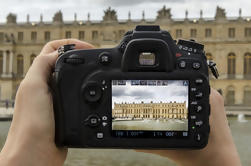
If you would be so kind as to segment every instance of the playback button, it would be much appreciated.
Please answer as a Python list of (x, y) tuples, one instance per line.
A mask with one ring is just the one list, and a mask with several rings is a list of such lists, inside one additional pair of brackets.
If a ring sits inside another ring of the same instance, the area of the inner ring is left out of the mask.
[(90, 115), (85, 121), (85, 125), (87, 125), (93, 127), (98, 126), (100, 124), (101, 120), (99, 116), (97, 115)]

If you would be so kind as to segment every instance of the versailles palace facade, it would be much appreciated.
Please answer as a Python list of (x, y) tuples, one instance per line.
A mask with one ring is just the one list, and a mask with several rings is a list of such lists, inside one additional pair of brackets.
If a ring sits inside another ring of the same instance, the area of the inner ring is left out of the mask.
[(39, 22), (29, 22), (29, 14), (25, 23), (17, 23), (15, 14), (8, 14), (6, 23), (0, 23), (0, 101), (14, 100), (17, 89), (21, 81), (24, 77), (34, 59), (39, 53), (41, 49), (48, 41), (57, 39), (68, 38), (77, 38), (88, 42), (98, 47), (112, 47), (119, 43), (125, 32), (134, 28), (139, 24), (151, 25), (156, 24), (160, 25), (162, 29), (169, 31), (174, 39), (184, 38), (185, 39), (193, 39), (205, 45), (205, 49), (207, 58), (216, 61), (220, 76), (217, 81), (211, 76), (211, 85), (220, 92), (224, 96), (226, 105), (243, 105), (250, 106), (251, 102), (251, 17), (242, 17), (240, 9), (238, 17), (232, 18), (226, 17), (226, 13), (224, 9), (217, 7), (215, 17), (213, 18), (203, 18), (203, 13), (201, 10), (199, 18), (192, 19), (188, 18), (188, 14), (187, 10), (184, 19), (173, 19), (171, 13), (171, 9), (164, 7), (158, 11), (156, 19), (150, 20), (145, 18), (144, 11), (142, 14), (142, 19), (138, 20), (132, 20), (129, 12), (127, 20), (118, 20), (116, 11), (109, 8), (104, 12), (103, 20), (97, 21), (91, 21), (89, 13), (87, 21), (77, 20), (76, 14), (73, 21), (64, 21), (60, 11), (54, 15), (52, 22), (44, 22), (42, 14)]

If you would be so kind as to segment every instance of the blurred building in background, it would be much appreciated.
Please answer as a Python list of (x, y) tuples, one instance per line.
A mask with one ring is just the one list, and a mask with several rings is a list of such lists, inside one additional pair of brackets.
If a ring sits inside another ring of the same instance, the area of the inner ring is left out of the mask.
[(119, 20), (115, 10), (108, 8), (104, 13), (103, 20), (97, 21), (92, 21), (88, 13), (88, 20), (78, 20), (76, 14), (73, 21), (64, 21), (62, 12), (60, 11), (55, 14), (51, 22), (44, 22), (42, 14), (37, 22), (29, 22), (29, 15), (27, 15), (27, 21), (22, 23), (17, 23), (15, 14), (8, 14), (6, 23), (0, 23), (0, 100), (13, 100), (15, 96), (18, 86), (28, 70), (34, 59), (39, 53), (44, 44), (51, 40), (66, 38), (76, 38), (93, 44), (98, 47), (112, 47), (118, 44), (126, 31), (134, 29), (136, 25), (143, 24), (150, 25), (159, 24), (161, 28), (170, 32), (174, 39), (184, 38), (185, 39), (193, 39), (205, 45), (205, 49), (207, 58), (214, 60), (217, 64), (220, 75), (218, 80), (211, 78), (211, 85), (220, 92), (224, 96), (226, 105), (242, 105), (251, 106), (251, 17), (243, 17), (240, 8), (238, 17), (228, 18), (224, 9), (217, 7), (215, 17), (213, 18), (204, 18), (201, 10), (199, 18), (188, 18), (188, 11), (185, 11), (185, 19), (176, 19), (172, 18), (171, 9), (164, 7), (158, 11), (156, 19), (146, 19), (143, 11), (141, 20), (132, 20), (130, 12), (128, 14), (128, 19), (124, 20)]

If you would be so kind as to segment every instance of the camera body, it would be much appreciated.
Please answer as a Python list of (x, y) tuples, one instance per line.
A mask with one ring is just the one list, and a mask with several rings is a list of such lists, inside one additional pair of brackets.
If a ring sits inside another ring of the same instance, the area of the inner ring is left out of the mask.
[(179, 40), (177, 44), (167, 31), (160, 30), (160, 26), (137, 26), (135, 30), (127, 32), (119, 45), (114, 48), (102, 49), (78, 50), (65, 46), (55, 65), (55, 71), (53, 75), (53, 97), (55, 117), (55, 125), (56, 129), (55, 138), (56, 144), (59, 146), (82, 148), (124, 148), (157, 149), (178, 149), (182, 148), (191, 149), (201, 149), (207, 145), (210, 128), (209, 123), (210, 106), (209, 101), (210, 88), (209, 83), (207, 61), (203, 50), (204, 46), (193, 41)]

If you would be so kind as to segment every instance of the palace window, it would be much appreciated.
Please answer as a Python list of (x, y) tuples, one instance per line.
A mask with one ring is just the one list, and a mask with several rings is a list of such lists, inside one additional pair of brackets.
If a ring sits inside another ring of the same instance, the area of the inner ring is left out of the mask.
[(0, 74), (4, 73), (3, 72), (3, 51), (0, 51)]
[(65, 34), (65, 38), (68, 38), (66, 39), (71, 38), (71, 31), (66, 31)]
[(205, 31), (205, 36), (206, 38), (211, 37), (212, 37), (212, 29), (208, 28), (206, 28)]
[(244, 56), (244, 77), (247, 78), (251, 78), (251, 53), (246, 53)]
[(3, 42), (4, 40), (4, 33), (2, 32), (0, 32), (0, 42)]
[(84, 40), (85, 36), (85, 32), (83, 31), (79, 31), (79, 40)]
[(33, 31), (31, 33), (31, 39), (34, 43), (37, 39), (37, 32)]
[(24, 33), (22, 32), (18, 32), (18, 42), (22, 42), (23, 41)]
[(33, 62), (36, 56), (37, 55), (33, 54), (30, 56), (30, 64), (31, 66)]
[(19, 76), (23, 76), (23, 63), (24, 65), (23, 55), (18, 54), (20, 55), (17, 56), (17, 75)]
[(182, 36), (182, 29), (176, 29), (176, 38), (181, 38)]
[(196, 38), (197, 34), (197, 30), (195, 29), (191, 29), (190, 33), (190, 37), (195, 38)]
[(245, 37), (251, 37), (251, 28), (245, 28)]
[(244, 87), (244, 95), (243, 104), (247, 106), (251, 106), (251, 101), (250, 103), (251, 99), (251, 86), (248, 86)]
[(235, 71), (236, 61), (236, 57), (234, 53), (230, 53), (228, 56), (228, 78), (234, 78), (235, 76)]
[(231, 86), (227, 88), (226, 100), (226, 104), (229, 105), (234, 105), (235, 103), (235, 92), (234, 87)]
[(92, 39), (94, 40), (98, 39), (98, 31), (94, 30), (96, 31), (92, 31)]
[(50, 31), (45, 31), (44, 33), (44, 37), (45, 41), (50, 41)]
[(229, 28), (228, 30), (228, 34), (229, 38), (235, 38), (235, 28)]

